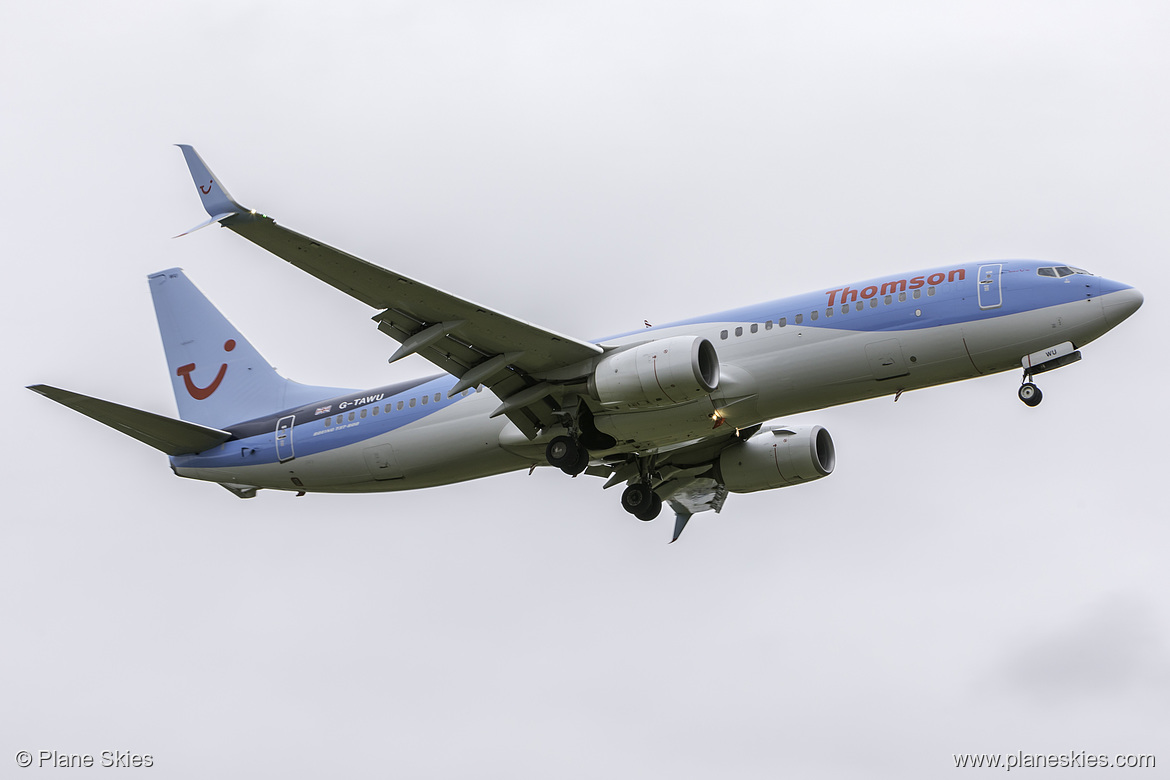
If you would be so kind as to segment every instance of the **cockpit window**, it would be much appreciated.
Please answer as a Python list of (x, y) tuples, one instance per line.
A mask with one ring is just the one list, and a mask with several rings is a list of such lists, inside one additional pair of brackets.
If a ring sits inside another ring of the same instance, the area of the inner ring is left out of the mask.
[(1037, 275), (1041, 276), (1061, 278), (1077, 274), (1092, 275), (1087, 271), (1080, 268), (1068, 266), (1057, 266), (1055, 267), (1042, 267), (1037, 269)]

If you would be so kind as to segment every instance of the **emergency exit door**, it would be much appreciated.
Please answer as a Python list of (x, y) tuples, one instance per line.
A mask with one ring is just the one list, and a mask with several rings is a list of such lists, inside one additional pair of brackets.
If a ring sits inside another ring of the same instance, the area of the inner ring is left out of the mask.
[(980, 308), (985, 310), (1000, 307), (1002, 303), (1001, 281), (1002, 264), (988, 264), (980, 267), (978, 273), (978, 299)]
[(275, 434), (275, 440), (276, 450), (279, 462), (285, 462), (294, 458), (293, 441), (292, 435), (295, 419), (295, 415), (290, 415), (280, 419), (277, 424)]

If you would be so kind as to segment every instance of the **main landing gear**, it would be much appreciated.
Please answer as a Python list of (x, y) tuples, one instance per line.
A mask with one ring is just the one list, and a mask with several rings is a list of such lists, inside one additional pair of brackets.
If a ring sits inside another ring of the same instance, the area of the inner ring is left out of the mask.
[(592, 412), (582, 403), (576, 412), (560, 411), (567, 434), (554, 437), (546, 447), (546, 458), (549, 464), (560, 469), (569, 476), (576, 476), (584, 471), (588, 466), (590, 455), (588, 450), (601, 451), (609, 449), (616, 445), (616, 441), (613, 437), (599, 431), (594, 424)]
[[(553, 438), (546, 447), (546, 458), (551, 465), (572, 476), (582, 473), (589, 464), (589, 452), (579, 441), (568, 435), (562, 435)], [(621, 498), (622, 508), (642, 521), (650, 521), (658, 516), (662, 509), (663, 501), (651, 488), (646, 480), (629, 485), (624, 491)]]
[[(592, 423), (592, 419), (587, 410), (579, 417), (580, 429), (571, 420), (565, 425), (569, 433), (556, 436), (549, 441), (545, 453), (547, 462), (570, 476), (576, 476), (584, 472), (588, 466), (590, 457), (588, 447), (595, 447), (603, 451), (612, 448), (616, 443), (613, 438), (596, 430)], [(637, 468), (641, 478), (627, 487), (621, 497), (622, 507), (641, 521), (651, 521), (661, 513), (663, 500), (653, 491), (649, 463), (640, 461)]]
[(571, 476), (575, 476), (583, 472), (589, 464), (589, 452), (578, 441), (570, 436), (562, 435), (554, 438), (550, 441), (546, 449), (546, 458), (550, 465), (559, 468), (565, 473)]
[(650, 521), (657, 517), (661, 511), (663, 501), (647, 484), (639, 482), (628, 486), (624, 491), (621, 498), (621, 502), (624, 509), (642, 521)]

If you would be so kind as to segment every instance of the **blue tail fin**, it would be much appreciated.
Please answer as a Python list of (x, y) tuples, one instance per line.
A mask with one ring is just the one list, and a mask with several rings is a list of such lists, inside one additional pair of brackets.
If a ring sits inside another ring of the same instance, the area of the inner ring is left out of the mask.
[(191, 282), (177, 267), (148, 276), (154, 304), (180, 417), (184, 420), (218, 428), (348, 393), (348, 389), (302, 385), (282, 377)]

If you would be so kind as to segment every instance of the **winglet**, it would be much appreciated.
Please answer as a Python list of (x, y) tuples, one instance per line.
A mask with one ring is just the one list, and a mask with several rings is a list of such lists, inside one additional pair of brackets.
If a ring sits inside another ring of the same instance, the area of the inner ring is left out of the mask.
[(201, 201), (211, 220), (191, 229), (187, 233), (220, 221), (236, 214), (249, 211), (234, 200), (210, 170), (191, 145), (177, 144), (184, 156), (195, 184), (199, 192)]
[(197, 231), (201, 229), (220, 222), (229, 217), (236, 216), (237, 212), (227, 212), (222, 214), (216, 215), (210, 219), (175, 236), (173, 238), (181, 237)]
[(673, 537), (670, 543), (677, 541), (692, 515), (688, 513), (678, 512), (676, 515)]

